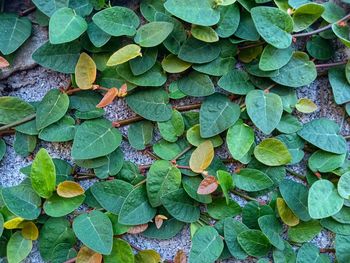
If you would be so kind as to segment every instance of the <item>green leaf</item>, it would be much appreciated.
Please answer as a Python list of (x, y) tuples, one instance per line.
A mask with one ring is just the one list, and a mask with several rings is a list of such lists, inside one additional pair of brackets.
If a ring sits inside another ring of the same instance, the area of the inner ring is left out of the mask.
[(158, 229), (155, 224), (151, 224), (146, 230), (146, 231), (142, 232), (142, 235), (148, 238), (152, 238), (164, 240), (172, 238), (176, 235), (182, 230), (185, 225), (185, 223), (179, 221), (174, 218), (170, 218), (170, 219), (164, 221), (161, 227), (161, 228)]
[(208, 75), (204, 75), (204, 74), (193, 71), (190, 74), (178, 80), (177, 84), (180, 91), (187, 95), (197, 97), (208, 96), (214, 93), (215, 92), (214, 85), (212, 81)]
[(96, 47), (101, 47), (105, 45), (111, 38), (111, 35), (108, 34), (100, 28), (93, 22), (90, 22), (88, 25), (87, 33), (90, 40), (92, 44)]
[(212, 227), (208, 226), (205, 226), (198, 229), (192, 239), (192, 244), (189, 256), (189, 262), (194, 263), (208, 263), (216, 261), (222, 253), (224, 247), (224, 243), (218, 232)]
[(322, 179), (317, 181), (313, 183), (309, 191), (308, 202), (308, 207), (311, 218), (315, 219), (319, 219), (328, 217), (333, 215), (339, 212), (343, 205), (344, 199), (338, 194), (337, 190), (334, 185), (330, 181)]
[(3, 139), (0, 139), (0, 161), (2, 160), (5, 155), (6, 151), (6, 145)]
[(201, 63), (199, 64), (211, 62), (219, 56), (221, 51), (220, 46), (216, 43), (213, 44), (200, 41), (192, 37), (190, 37), (184, 42), (179, 51), (178, 56), (181, 60), (191, 63)]
[(330, 1), (323, 3), (323, 7), (325, 8), (324, 12), (322, 13), (322, 17), (326, 22), (331, 23), (335, 23), (346, 15), (346, 11), (344, 9), (334, 2)]
[(147, 48), (142, 50), (142, 53), (143, 51), (142, 57), (137, 57), (129, 61), (130, 69), (133, 75), (137, 76), (142, 74), (146, 72), (152, 68), (155, 64), (157, 59), (158, 49), (156, 48)]
[(292, 246), (286, 241), (284, 241), (285, 248), (281, 251), (282, 250), (274, 249), (273, 252), (273, 259), (275, 263), (292, 263), (296, 262), (296, 256)]
[(52, 194), (56, 187), (56, 175), (55, 166), (50, 156), (47, 151), (42, 147), (36, 155), (31, 168), (30, 178), (31, 180), (33, 189), (37, 192), (38, 195), (44, 198), (49, 198)]
[(317, 75), (316, 68), (314, 62), (310, 61), (307, 54), (296, 50), (291, 58), (288, 63), (279, 70), (280, 74), (276, 76), (271, 78), (271, 79), (279, 84), (295, 88), (303, 86), (308, 85), (316, 79)]
[(271, 166), (277, 166), (287, 164), (292, 161), (292, 157), (288, 150), (288, 149), (284, 143), (277, 139), (273, 138), (268, 138), (264, 140), (254, 148), (254, 155), (257, 159), (257, 160), (266, 165)]
[(334, 122), (328, 119), (320, 118), (321, 119), (316, 119), (305, 124), (302, 129), (298, 133), (298, 135), (308, 142), (325, 151), (326, 151), (338, 154), (346, 153), (347, 149), (346, 142), (344, 138), (338, 134), (340, 130), (339, 126)]
[(140, 7), (140, 11), (142, 15), (146, 20), (150, 21), (154, 21), (156, 13), (163, 13), (165, 12), (164, 5), (164, 0), (159, 1), (157, 0), (145, 0), (141, 2)]
[(72, 158), (77, 159), (91, 159), (104, 156), (114, 151), (120, 145), (122, 138), (120, 132), (112, 126), (112, 125), (109, 121), (102, 119), (92, 120), (86, 121), (82, 124), (78, 126), (76, 132), (72, 148)]
[(105, 254), (110, 254), (112, 250), (113, 238), (113, 231), (111, 222), (109, 218), (104, 213), (95, 210), (89, 213), (85, 213), (80, 215), (74, 219), (73, 224), (73, 230), (79, 240), (85, 245), (91, 249), (98, 253)]
[(45, 212), (48, 216), (55, 217), (59, 217), (64, 216), (70, 213), (79, 208), (79, 207), (83, 202), (85, 198), (85, 195), (75, 196), (77, 197), (67, 198), (61, 197), (54, 193), (53, 195), (44, 202), (43, 208)]
[(120, 210), (118, 223), (126, 225), (138, 225), (147, 223), (152, 220), (156, 213), (156, 209), (153, 208), (148, 201), (146, 187), (142, 186), (138, 186), (140, 187), (135, 188), (129, 193), (124, 202)]
[(88, 26), (85, 20), (81, 16), (77, 15), (73, 9), (65, 7), (58, 10), (54, 13), (50, 19), (49, 28), (49, 38), (51, 44), (60, 44), (72, 41), (76, 39), (86, 31)]
[(343, 224), (337, 221), (330, 217), (326, 218), (325, 218), (320, 221), (321, 225), (326, 229), (336, 234), (350, 235), (350, 225), (348, 224)]
[(349, 185), (350, 179), (350, 172), (347, 172), (342, 175), (339, 180), (338, 183), (337, 188), (338, 186), (338, 191), (339, 195), (345, 199), (349, 199), (350, 195), (350, 189)]
[(191, 0), (167, 0), (164, 5), (165, 9), (170, 13), (175, 16), (189, 23), (199, 25), (206, 26), (210, 26), (214, 25), (218, 23), (220, 18), (220, 12), (216, 9), (212, 8), (211, 1)]
[(294, 28), (293, 32), (298, 32), (306, 29), (311, 25), (321, 16), (325, 9), (322, 5), (315, 3), (308, 3), (300, 6), (295, 10), (293, 14)]
[(153, 121), (166, 121), (170, 119), (172, 115), (172, 111), (171, 106), (169, 103), (169, 99), (167, 93), (162, 89), (138, 89), (135, 93), (131, 94), (126, 97), (126, 101), (129, 107), (135, 112), (146, 119)]
[(218, 135), (214, 136), (215, 137), (205, 139), (200, 136), (200, 125), (198, 124), (194, 125), (194, 126), (187, 130), (186, 134), (186, 138), (190, 144), (191, 144), (194, 146), (198, 146), (205, 141), (209, 139), (212, 143), (213, 145), (213, 147), (217, 147), (223, 144), (223, 142), (222, 138)]
[(346, 224), (350, 224), (350, 208), (349, 208), (345, 206), (343, 206), (343, 208), (336, 214), (332, 216), (332, 218), (341, 223)]
[(311, 262), (322, 263), (329, 263), (330, 261), (328, 256), (323, 254), (320, 254), (319, 249), (319, 248), (314, 245), (310, 243), (307, 243), (303, 245), (298, 251), (296, 262), (301, 263), (307, 263)]
[(245, 168), (243, 169), (242, 169), (238, 172), (233, 174), (233, 180), (237, 188), (250, 192), (258, 191), (269, 188), (270, 187), (274, 184), (272, 180), (264, 173), (258, 170), (249, 168)]
[(278, 221), (274, 215), (266, 215), (259, 218), (258, 221), (259, 226), (264, 235), (266, 236), (271, 244), (278, 249), (282, 250), (285, 248), (284, 243), (284, 242), (281, 236), (282, 230), (282, 226), (279, 220)]
[(36, 112), (33, 106), (26, 102), (16, 97), (3, 96), (1, 97), (0, 98), (0, 123), (3, 124), (7, 124), (18, 121)]
[(254, 89), (254, 87), (252, 83), (251, 83), (249, 79), (249, 75), (244, 71), (236, 69), (230, 71), (219, 79), (218, 84), (221, 88), (231, 93), (241, 95), (245, 95), (249, 92)]
[(106, 66), (113, 66), (117, 65), (122, 64), (136, 57), (141, 56), (142, 56), (141, 52), (141, 48), (137, 45), (133, 44), (129, 44), (120, 49), (114, 53), (112, 55), (107, 62)]
[(193, 199), (201, 203), (203, 203), (208, 204), (212, 202), (212, 198), (210, 194), (205, 195), (199, 194), (197, 192), (199, 186), (202, 180), (200, 177), (189, 177), (185, 176), (182, 180), (182, 184), (187, 194)]
[(219, 41), (219, 38), (217, 34), (213, 28), (209, 27), (194, 25), (192, 25), (191, 31), (191, 35), (195, 38), (201, 41), (210, 43)]
[(144, 150), (148, 144), (149, 145), (151, 143), (153, 136), (153, 125), (151, 122), (147, 121), (141, 121), (130, 125), (128, 129), (128, 137), (130, 145), (137, 150)]
[(240, 233), (245, 231), (249, 228), (242, 223), (232, 218), (226, 218), (224, 221), (224, 234), (225, 242), (232, 256), (233, 256), (239, 260), (244, 260), (247, 256), (246, 252), (244, 251), (238, 242), (237, 237)]
[(297, 226), (289, 228), (288, 233), (288, 237), (292, 242), (303, 243), (311, 241), (315, 236), (319, 234), (322, 229), (322, 227), (319, 222), (319, 221), (315, 220), (311, 220), (307, 222), (300, 222)]
[(153, 47), (158, 45), (162, 43), (169, 35), (172, 31), (174, 27), (172, 23), (156, 21), (157, 22), (151, 22), (142, 26), (138, 29), (134, 38), (135, 43), (136, 43), (143, 47)]
[(340, 263), (345, 263), (349, 261), (350, 259), (350, 255), (349, 251), (350, 247), (350, 236), (344, 235), (336, 235), (335, 240), (336, 257), (339, 262)]
[(44, 224), (40, 231), (39, 242), (38, 242), (40, 254), (45, 261), (52, 261), (55, 256), (54, 249), (60, 245), (58, 244), (66, 244), (70, 246), (71, 249), (76, 242), (76, 238), (71, 228), (70, 223), (67, 219), (61, 217), (59, 218), (49, 218)]
[(166, 141), (162, 138), (161, 140), (153, 145), (153, 149), (156, 154), (156, 155), (165, 160), (169, 160), (170, 161), (172, 160), (189, 146), (188, 142), (184, 139), (179, 139), (177, 142), (173, 143)]
[(238, 28), (240, 20), (240, 12), (239, 7), (236, 3), (231, 5), (226, 6), (222, 6), (219, 8), (220, 14), (220, 19), (215, 30), (219, 37), (224, 38), (232, 36)]
[(25, 219), (29, 220), (33, 220), (37, 218), (40, 214), (41, 210), (40, 205), (41, 207), (41, 199), (32, 188), (29, 180), (26, 180), (20, 184), (16, 186), (3, 188), (1, 191), (3, 201), (7, 208), (14, 214)]
[(103, 258), (103, 262), (106, 263), (113, 263), (117, 262), (130, 263), (134, 263), (134, 256), (133, 251), (131, 247), (128, 242), (122, 239), (118, 238), (114, 238), (113, 241), (113, 245), (112, 250), (110, 255), (104, 255)]
[(238, 104), (231, 102), (229, 98), (221, 94), (215, 94), (207, 98), (206, 98), (202, 104), (200, 111), (200, 133), (201, 137), (206, 138), (212, 137), (221, 133), (227, 129), (235, 123), (238, 119), (240, 115), (240, 108)]
[(344, 70), (344, 68), (332, 68), (334, 69), (329, 69), (328, 73), (329, 81), (331, 85), (335, 102), (337, 103), (335, 104), (342, 104), (346, 103), (350, 101), (350, 85), (348, 81), (347, 80)]
[(15, 140), (13, 146), (16, 153), (24, 157), (26, 157), (32, 153), (35, 149), (37, 142), (37, 137), (35, 136), (28, 135), (18, 132), (16, 132), (15, 135)]
[(38, 130), (42, 129), (60, 120), (66, 113), (68, 109), (69, 105), (69, 100), (68, 95), (64, 93), (57, 89), (52, 89), (47, 93), (39, 104), (36, 117), (36, 125)]
[(334, 54), (334, 49), (333, 45), (331, 41), (327, 39), (325, 39), (317, 35), (313, 35), (307, 42), (306, 47), (308, 53), (313, 57), (320, 60), (329, 60)]
[(161, 198), (168, 193), (176, 190), (180, 188), (181, 182), (181, 171), (169, 162), (164, 160), (160, 160), (153, 163), (150, 168), (149, 172), (147, 174), (146, 185), (147, 189), (147, 193), (150, 204), (154, 207), (161, 206)]
[(75, 131), (75, 120), (71, 117), (67, 115), (66, 115), (58, 121), (48, 126), (41, 130), (38, 137), (42, 140), (46, 141), (55, 142), (63, 142), (70, 141), (74, 139)]
[(304, 143), (303, 141), (298, 135), (294, 134), (287, 134), (285, 135), (283, 134), (276, 137), (276, 138), (281, 141), (287, 146), (288, 150), (292, 157), (292, 159), (290, 163), (288, 164), (296, 164), (300, 162), (303, 159), (304, 155), (303, 149), (304, 147)]
[(221, 220), (226, 218), (228, 217), (232, 217), (236, 216), (240, 214), (242, 209), (238, 203), (230, 199), (229, 202), (226, 202), (225, 198), (217, 198), (211, 203), (207, 205), (207, 208), (209, 216), (217, 220)]
[(69, 3), (69, 0), (33, 0), (33, 2), (39, 10), (49, 17), (50, 17), (59, 9), (64, 7), (68, 7)]
[[(238, 40), (240, 41), (247, 40), (251, 41), (255, 41), (259, 40), (260, 36), (258, 32), (251, 16), (250, 12), (249, 12), (242, 10), (241, 14), (240, 15), (240, 22), (238, 27), (234, 34), (234, 36), (244, 40)], [(258, 50), (254, 48), (252, 48), (247, 52), (250, 52), (256, 50)], [(241, 3), (245, 3), (242, 0)]]
[(287, 48), (291, 45), (292, 41), (292, 37), (290, 33), (293, 29), (293, 21), (291, 17), (285, 12), (277, 8), (271, 7), (265, 7), (259, 6), (251, 9), (251, 15), (257, 30), (264, 40), (268, 43), (277, 48), (282, 49)]
[(79, 15), (84, 17), (90, 15), (93, 10), (93, 6), (90, 0), (70, 0), (69, 3), (69, 7), (75, 10), (75, 12)]
[(117, 73), (123, 78), (134, 85), (144, 87), (142, 86), (151, 87), (155, 87), (162, 86), (166, 81), (167, 80), (166, 75), (162, 69), (160, 64), (158, 63), (154, 64), (154, 66), (150, 69), (144, 73), (136, 76), (132, 74), (131, 68), (126, 62), (125, 64), (119, 65), (117, 68)]
[(260, 257), (266, 255), (270, 249), (271, 246), (268, 239), (267, 238), (261, 231), (255, 230), (247, 230), (238, 234), (237, 238), (238, 242), (243, 249), (247, 254), (251, 256)]
[(193, 201), (186, 193), (183, 189), (179, 189), (162, 196), (161, 201), (166, 210), (176, 219), (183, 222), (190, 223), (197, 221), (199, 219), (200, 213), (199, 207), (195, 205)]
[(17, 15), (13, 14), (2, 13), (0, 16), (0, 51), (3, 55), (7, 55), (12, 53), (18, 49), (29, 37), (31, 34), (32, 29), (31, 22), (28, 18), (24, 17), (18, 17)]
[(158, 128), (160, 133), (164, 139), (170, 142), (176, 142), (179, 136), (180, 137), (184, 132), (185, 128), (183, 119), (182, 114), (175, 110), (173, 110), (171, 119), (165, 122), (158, 122)]
[(234, 159), (239, 160), (243, 158), (249, 151), (254, 142), (254, 132), (252, 128), (245, 124), (242, 120), (238, 120), (234, 125), (229, 128), (227, 133), (226, 140), (228, 148), (228, 149), (230, 153)]
[(186, 70), (190, 67), (191, 67), (191, 63), (190, 63), (183, 61), (176, 56), (172, 54), (169, 54), (168, 56), (164, 58), (162, 62), (162, 66), (163, 70), (169, 73), (180, 73)]
[(261, 55), (259, 62), (259, 68), (264, 71), (268, 71), (275, 70), (279, 69), (286, 65), (292, 57), (293, 53), (293, 48), (290, 46), (286, 48), (282, 49), (279, 49), (271, 45), (267, 45), (264, 49)]
[(334, 33), (340, 40), (345, 46), (350, 47), (350, 36), (349, 38), (350, 27), (348, 26), (341, 26), (335, 23), (333, 24), (332, 25), (332, 29)]
[(230, 200), (230, 189), (234, 186), (233, 183), (233, 179), (231, 174), (223, 170), (218, 170), (216, 174), (218, 181), (219, 184), (222, 190), (226, 200), (226, 204), (228, 205)]
[(7, 253), (7, 259), (9, 263), (19, 263), (23, 260), (28, 256), (32, 249), (32, 240), (28, 240), (23, 237), (20, 232), (15, 232), (11, 237), (8, 242), (6, 251)]
[(202, 64), (198, 64), (191, 66), (197, 71), (206, 74), (214, 76), (222, 76), (226, 74), (235, 66), (236, 60), (234, 57), (225, 57), (224, 58), (222, 54), (214, 60), (208, 63)]
[(247, 113), (253, 122), (262, 132), (266, 134), (270, 134), (277, 126), (280, 121), (282, 115), (283, 109), (282, 101), (279, 95), (272, 93), (266, 93), (261, 90), (251, 90), (247, 95), (245, 100), (247, 109)]
[(314, 172), (318, 172), (325, 173), (330, 172), (340, 167), (341, 167), (345, 160), (346, 154), (340, 154), (342, 155), (326, 152), (321, 150), (317, 150), (309, 157), (308, 161), (308, 165), (310, 169)]
[(140, 21), (137, 15), (131, 10), (127, 8), (118, 6), (113, 6), (115, 7), (110, 7), (98, 12), (94, 15), (92, 19), (95, 24), (104, 31), (109, 34), (113, 36), (122, 36), (124, 35), (129, 36), (133, 36), (136, 32), (136, 28), (140, 25)]
[(302, 125), (300, 121), (294, 116), (290, 114), (283, 114), (281, 119), (277, 127), (276, 127), (278, 131), (288, 134), (293, 134), (302, 129)]
[(81, 45), (77, 42), (68, 43), (56, 45), (51, 44), (50, 42), (46, 42), (41, 46), (32, 54), (32, 58), (39, 64), (44, 67), (63, 73), (74, 73), (76, 64), (78, 60), (80, 55)]
[(95, 198), (103, 208), (110, 212), (114, 214), (119, 214), (121, 208), (125, 200), (128, 195), (133, 189), (132, 185), (124, 181), (120, 180), (110, 180), (112, 181), (98, 182), (94, 183), (91, 188), (91, 192)]
[(287, 180), (284, 180), (279, 184), (280, 192), (284, 200), (287, 204), (288, 206), (297, 217), (304, 221), (308, 221), (311, 219), (309, 214), (308, 201), (308, 188), (305, 186), (299, 183), (289, 180), (285, 179)]

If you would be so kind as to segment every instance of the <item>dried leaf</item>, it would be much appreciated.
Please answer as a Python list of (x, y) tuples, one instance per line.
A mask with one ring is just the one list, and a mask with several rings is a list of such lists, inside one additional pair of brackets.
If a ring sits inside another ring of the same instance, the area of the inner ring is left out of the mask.
[(211, 163), (214, 157), (214, 150), (212, 142), (209, 140), (202, 143), (198, 146), (196, 150), (194, 150), (191, 156), (189, 164), (192, 171), (196, 172), (197, 173), (202, 173)]
[(159, 229), (160, 229), (163, 223), (163, 221), (168, 219), (166, 216), (162, 215), (157, 215), (155, 218), (155, 224), (158, 230)]
[(26, 239), (31, 240), (37, 240), (39, 235), (39, 231), (37, 227), (33, 222), (29, 221), (30, 222), (25, 222), (21, 224), (22, 230), (21, 232), (23, 237)]
[(78, 183), (71, 181), (64, 181), (57, 186), (57, 194), (62, 197), (69, 198), (75, 197), (80, 195), (84, 194), (85, 191), (84, 190)]
[(124, 84), (120, 87), (118, 94), (118, 97), (122, 97), (121, 98), (126, 96), (127, 94), (127, 85), (126, 83)]
[(75, 79), (76, 83), (79, 88), (84, 90), (93, 88), (92, 87), (92, 86), (96, 79), (96, 65), (95, 63), (89, 55), (85, 53), (82, 53), (79, 58), (78, 62), (75, 68)]
[(218, 183), (215, 177), (213, 176), (208, 176), (202, 180), (197, 190), (197, 193), (200, 194), (204, 195), (213, 193), (217, 188), (218, 187)]
[(182, 250), (178, 250), (174, 258), (174, 263), (187, 263), (187, 257), (184, 251)]
[(140, 224), (142, 225), (137, 225), (130, 228), (129, 229), (127, 232), (127, 233), (132, 234), (138, 234), (143, 232), (148, 228), (148, 224)]
[(118, 95), (118, 89), (116, 88), (113, 88), (109, 89), (100, 102), (95, 106), (98, 108), (102, 108), (107, 106), (113, 102), (114, 100)]
[(6, 67), (10, 66), (9, 62), (4, 58), (0, 56), (0, 69), (6, 68)]
[(102, 261), (102, 255), (92, 250), (87, 247), (83, 246), (79, 251), (76, 259), (76, 263), (101, 263)]

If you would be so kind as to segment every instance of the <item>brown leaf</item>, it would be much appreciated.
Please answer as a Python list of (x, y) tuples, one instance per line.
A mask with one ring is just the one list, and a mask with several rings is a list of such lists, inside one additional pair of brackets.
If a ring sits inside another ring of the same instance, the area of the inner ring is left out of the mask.
[(87, 247), (83, 246), (79, 251), (76, 259), (76, 263), (101, 263), (102, 261), (102, 255), (92, 250)]
[(124, 84), (120, 87), (118, 94), (118, 97), (125, 97), (127, 94), (127, 84), (126, 83)]
[(138, 234), (143, 232), (148, 228), (148, 224), (143, 224), (135, 226), (134, 226), (128, 229), (130, 230), (126, 231), (131, 234)]
[(113, 102), (114, 100), (118, 95), (118, 89), (116, 88), (113, 88), (109, 89), (102, 99), (96, 107), (98, 108), (102, 108), (107, 106)]
[(4, 58), (0, 56), (0, 69), (6, 68), (6, 67), (10, 66), (9, 62)]
[(174, 263), (187, 263), (187, 257), (184, 251), (182, 250), (178, 250), (174, 258)]
[(158, 230), (159, 229), (160, 229), (163, 223), (163, 221), (168, 219), (166, 216), (162, 215), (157, 215), (155, 218), (155, 224)]
[(205, 178), (201, 181), (201, 182), (197, 190), (197, 193), (202, 195), (209, 194), (213, 193), (217, 188), (218, 187), (218, 183), (215, 177), (213, 176), (209, 176)]

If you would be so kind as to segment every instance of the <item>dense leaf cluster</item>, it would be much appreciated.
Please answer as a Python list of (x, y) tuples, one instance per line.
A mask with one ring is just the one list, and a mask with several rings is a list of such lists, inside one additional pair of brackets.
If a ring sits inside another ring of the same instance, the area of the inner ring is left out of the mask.
[[(49, 40), (33, 53), (33, 59), (42, 66), (59, 72), (72, 74), (70, 87), (50, 90), (40, 102), (27, 102), (15, 97), (0, 97), (0, 136), (15, 135), (14, 148), (18, 155), (26, 157), (36, 152), (33, 163), (20, 171), (28, 177), (17, 186), (0, 188), (0, 257), (6, 257), (9, 263), (19, 263), (32, 251), (33, 240), (38, 240), (40, 254), (46, 262), (161, 262), (160, 254), (152, 250), (139, 251), (134, 255), (132, 246), (122, 238), (127, 233), (158, 239), (170, 239), (180, 232), (186, 224), (190, 224), (192, 246), (188, 256), (182, 251), (177, 252), (173, 262), (205, 263), (232, 257), (240, 261), (252, 256), (258, 262), (331, 262), (330, 256), (323, 252), (334, 252), (338, 263), (350, 263), (350, 163), (348, 159), (348, 145), (336, 122), (323, 118), (315, 119), (303, 125), (294, 112), (309, 114), (318, 108), (309, 98), (297, 98), (296, 88), (311, 84), (317, 77), (319, 68), (326, 68), (336, 104), (344, 105), (348, 115), (350, 108), (350, 62), (322, 63), (333, 58), (336, 41), (350, 48), (348, 17), (344, 8), (332, 2), (322, 4), (297, 0), (143, 0), (132, 9), (117, 4), (113, 6), (102, 0), (32, 0), (37, 9), (32, 20), (42, 26), (48, 26)], [(11, 64), (11, 55), (30, 37), (32, 24), (28, 17), (0, 12), (0, 69)], [(38, 140), (50, 142), (72, 142), (71, 156), (74, 161), (74, 166), (63, 160), (51, 158), (44, 147), (35, 152)], [(124, 97), (127, 105), (138, 116), (112, 122), (104, 118), (104, 107)], [(144, 151), (156, 160), (152, 164), (140, 165), (125, 160), (120, 146), (124, 138), (135, 150)], [(335, 234), (335, 249), (320, 249), (310, 242), (323, 228)], [(304, 160), (305, 151), (308, 152), (306, 175), (296, 173), (292, 166)], [(83, 189), (77, 181), (97, 178), (89, 189)], [(214, 154), (220, 148), (226, 148), (230, 156), (225, 160)], [(0, 138), (0, 160), (6, 154), (6, 142)], [(186, 97), (195, 97), (195, 104), (183, 105)], [(120, 132), (117, 127), (129, 125), (127, 135)], [(238, 197), (249, 201), (237, 203)]]

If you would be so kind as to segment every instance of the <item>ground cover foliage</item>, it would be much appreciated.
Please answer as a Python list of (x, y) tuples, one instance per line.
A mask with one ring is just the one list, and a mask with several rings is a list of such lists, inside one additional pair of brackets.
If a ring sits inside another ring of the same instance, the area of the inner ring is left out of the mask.
[[(15, 51), (30, 37), (32, 22), (49, 28), (49, 41), (33, 52), (33, 59), (42, 66), (59, 72), (71, 74), (72, 81), (68, 87), (50, 90), (41, 101), (29, 103), (15, 97), (0, 97), (0, 136), (15, 135), (14, 148), (17, 154), (27, 157), (35, 151), (33, 163), (20, 171), (28, 177), (17, 186), (0, 188), (0, 257), (7, 257), (8, 262), (17, 263), (25, 259), (32, 249), (34, 239), (38, 241), (40, 254), (46, 262), (162, 262), (161, 256), (154, 250), (138, 250), (123, 239), (125, 233), (140, 234), (150, 238), (167, 239), (174, 237), (186, 224), (190, 225), (192, 245), (189, 255), (178, 250), (173, 262), (201, 263), (232, 258), (239, 260), (250, 258), (257, 262), (331, 262), (330, 251), (339, 263), (350, 263), (350, 163), (348, 159), (348, 136), (339, 135), (340, 127), (333, 121), (321, 118), (302, 124), (293, 113), (298, 112), (307, 114), (316, 110), (317, 106), (307, 98), (296, 99), (296, 88), (308, 85), (316, 79), (318, 74), (328, 74), (335, 102), (350, 112), (350, 64), (345, 61), (326, 62), (333, 58), (335, 40), (350, 48), (348, 17), (346, 9), (332, 2), (318, 3), (301, 0), (214, 0), (143, 0), (131, 9), (123, 6), (117, 1), (111, 4), (102, 0), (32, 0), (35, 7), (20, 14), (0, 13), (0, 68), (9, 67)], [(36, 149), (39, 140), (51, 142), (72, 142), (71, 154), (74, 165), (60, 159), (52, 158), (44, 148)], [(110, 121), (104, 118), (104, 107), (122, 98), (136, 115), (130, 119)], [(155, 161), (150, 165), (138, 165), (125, 160), (119, 145), (126, 139), (134, 149), (146, 151)], [(324, 228), (335, 234), (335, 248), (321, 249), (310, 242)], [(300, 163), (308, 151), (308, 171), (303, 175), (294, 172), (291, 165)], [(200, 103), (177, 106), (171, 104), (186, 97), (200, 97)], [(214, 152), (224, 145), (229, 150), (230, 158), (221, 160)], [(78, 181), (97, 178), (89, 189), (83, 189)], [(7, 144), (0, 138), (0, 160), (5, 155)], [(233, 199), (234, 194), (249, 202), (243, 208)], [(121, 134), (118, 128), (129, 124), (127, 136)], [(35, 10), (34, 20), (29, 20), (25, 15)], [(259, 196), (268, 196), (266, 201), (258, 201)], [(233, 164), (234, 170), (228, 170), (227, 163)], [(82, 173), (80, 169), (90, 169), (90, 173)]]

